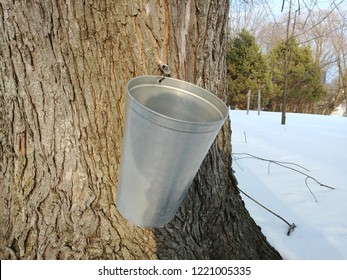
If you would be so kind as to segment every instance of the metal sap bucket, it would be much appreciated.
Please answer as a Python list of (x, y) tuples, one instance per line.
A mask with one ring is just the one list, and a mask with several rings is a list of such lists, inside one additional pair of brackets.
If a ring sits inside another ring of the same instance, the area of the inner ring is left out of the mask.
[(161, 227), (170, 222), (175, 215), (204, 158), (228, 115), (228, 110), (226, 106), (219, 98), (207, 91), (195, 85), (177, 79), (154, 76), (141, 76), (133, 79), (127, 85), (125, 130), (123, 142), (119, 184), (116, 204), (123, 217), (138, 225), (146, 227)]

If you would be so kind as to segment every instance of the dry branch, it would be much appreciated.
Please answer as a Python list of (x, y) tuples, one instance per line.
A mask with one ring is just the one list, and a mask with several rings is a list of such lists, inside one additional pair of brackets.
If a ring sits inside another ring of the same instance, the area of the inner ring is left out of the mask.
[[(298, 164), (290, 162), (285, 162), (262, 158), (248, 153), (233, 153), (233, 157), (236, 163), (238, 164), (237, 162), (238, 160), (250, 158), (259, 160), (269, 162), (268, 167), (268, 172), (270, 175), (270, 166), (272, 163), (277, 165), (291, 170), (300, 174), (301, 174), (306, 177), (305, 180), (305, 184), (308, 189), (313, 197), (314, 197), (315, 201), (318, 202), (317, 199), (310, 188), (309, 187), (307, 182), (309, 178), (310, 179), (316, 182), (318, 185), (334, 190), (335, 188), (328, 185), (322, 183), (315, 178), (302, 171), (297, 168), (295, 168), (288, 165), (290, 165), (298, 167), (308, 172), (310, 171), (306, 168)], [(236, 159), (235, 155), (242, 156), (237, 158)]]

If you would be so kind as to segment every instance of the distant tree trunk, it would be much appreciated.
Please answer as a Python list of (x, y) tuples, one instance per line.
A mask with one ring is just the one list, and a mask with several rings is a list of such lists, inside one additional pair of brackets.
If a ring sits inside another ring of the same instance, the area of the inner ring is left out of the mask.
[(289, 71), (290, 57), (289, 53), (291, 49), (290, 42), (289, 43), (290, 35), (289, 35), (291, 19), (292, 1), (290, 0), (289, 5), (289, 9), (287, 21), (286, 31), (285, 52), (284, 67), (283, 71), (284, 75), (284, 84), (282, 96), (281, 111), (282, 112), (281, 117), (281, 125), (285, 125), (286, 123), (286, 105), (288, 91), (288, 87)]
[(185, 259), (216, 259), (220, 258), (249, 259), (280, 258), (279, 254), (271, 247), (244, 207), (231, 171), (230, 123), (226, 123), (205, 160), (180, 210), (173, 222), (160, 230), (144, 229), (130, 224), (120, 216), (115, 205), (124, 118), (124, 99), (126, 82), (133, 77), (145, 74), (159, 74), (158, 61), (166, 62), (172, 70), (172, 76), (200, 85), (224, 99), (226, 88), (225, 48), (229, 1), (177, 1), (67, 1), (51, 0), (1, 1), (0, 6), (0, 193), (1, 259), (149, 259), (162, 258)]
[[(342, 93), (343, 95), (343, 99), (346, 103), (347, 106), (347, 71), (346, 73), (347, 67), (347, 61), (346, 56), (340, 53), (338, 55), (337, 63), (339, 75), (338, 86), (338, 92), (336, 100), (339, 100), (338, 96)], [(336, 106), (340, 105), (341, 104), (336, 104)]]

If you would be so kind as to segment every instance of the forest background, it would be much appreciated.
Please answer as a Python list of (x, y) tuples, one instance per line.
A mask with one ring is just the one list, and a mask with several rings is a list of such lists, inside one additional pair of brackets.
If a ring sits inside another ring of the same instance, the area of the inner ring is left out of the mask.
[(259, 90), (261, 94), (261, 109), (271, 111), (282, 111), (282, 124), (285, 124), (285, 112), (329, 114), (340, 104), (346, 102), (347, 82), (347, 46), (347, 24), (346, 17), (347, 3), (343, 1), (297, 1), (291, 0), (283, 1), (259, 0), (249, 1), (238, 0), (231, 1), (230, 16), (230, 30), (227, 59), (228, 69), (228, 103), (231, 108), (245, 109), (247, 105), (247, 96), (249, 92), (251, 97), (250, 107), (254, 110), (257, 106), (257, 97)]

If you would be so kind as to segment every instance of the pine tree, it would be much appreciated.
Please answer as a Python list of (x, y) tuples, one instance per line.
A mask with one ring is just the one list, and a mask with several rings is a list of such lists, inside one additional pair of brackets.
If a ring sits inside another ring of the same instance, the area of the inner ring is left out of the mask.
[(265, 98), (269, 98), (269, 95), (271, 86), (270, 77), (266, 60), (255, 40), (254, 36), (247, 30), (243, 29), (238, 35), (238, 36), (231, 40), (228, 45), (227, 56), (228, 78), (228, 104), (232, 107), (237, 107), (242, 108), (246, 106), (247, 95), (248, 91), (255, 92), (262, 87)]
[[(313, 108), (314, 103), (319, 100), (326, 93), (321, 81), (321, 71), (319, 65), (314, 61), (311, 50), (309, 46), (300, 46), (295, 39), (291, 39), (291, 58), (288, 71), (288, 83), (287, 110), (294, 112), (310, 112)], [(272, 106), (271, 110), (279, 110), (279, 100), (283, 90), (284, 79), (285, 79), (283, 72), (284, 66), (285, 53), (286, 49), (284, 40), (272, 49), (269, 55), (269, 66), (270, 64), (274, 84), (273, 91), (274, 98), (271, 100)]]

